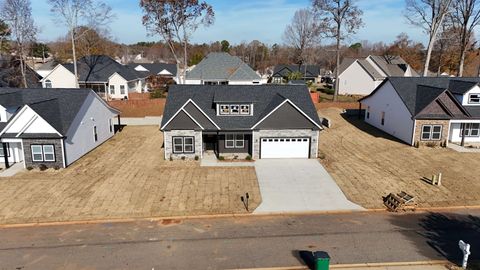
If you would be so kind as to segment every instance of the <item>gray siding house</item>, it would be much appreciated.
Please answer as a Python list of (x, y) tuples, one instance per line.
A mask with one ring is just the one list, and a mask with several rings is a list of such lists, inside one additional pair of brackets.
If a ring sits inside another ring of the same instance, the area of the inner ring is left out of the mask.
[(185, 158), (203, 157), (204, 152), (209, 151), (219, 156), (238, 153), (247, 154), (255, 159), (264, 158), (316, 158), (318, 153), (318, 146), (319, 132), (323, 129), (319, 118), (306, 86), (296, 85), (267, 85), (255, 86), (239, 85), (235, 86), (217, 85), (175, 85), (170, 88), (161, 128), (164, 133), (165, 158)]
[(120, 112), (109, 106), (93, 90), (83, 89), (22, 89), (0, 88), (0, 162), (7, 167), (14, 163), (23, 163), (25, 168), (45, 166), (49, 168), (65, 168), (113, 136), (115, 131), (114, 126), (114, 118), (118, 116)]

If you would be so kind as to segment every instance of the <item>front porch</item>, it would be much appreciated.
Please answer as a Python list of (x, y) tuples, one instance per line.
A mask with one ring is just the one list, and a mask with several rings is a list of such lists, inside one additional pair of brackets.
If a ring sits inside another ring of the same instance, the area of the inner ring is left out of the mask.
[(21, 140), (15, 139), (2, 139), (1, 143), (0, 144), (0, 166), (4, 169), (8, 169), (13, 165), (18, 163), (22, 163), (23, 165), (24, 159), (24, 155)]
[(473, 149), (480, 145), (480, 120), (458, 120), (456, 121), (451, 121), (449, 131), (449, 142), (464, 147), (472, 148)]
[(209, 153), (214, 153), (217, 158), (222, 157), (228, 159), (244, 159), (248, 156), (252, 157), (252, 132), (225, 132), (221, 133), (217, 132), (203, 132), (202, 137), (203, 145), (202, 149), (204, 153), (211, 152)]

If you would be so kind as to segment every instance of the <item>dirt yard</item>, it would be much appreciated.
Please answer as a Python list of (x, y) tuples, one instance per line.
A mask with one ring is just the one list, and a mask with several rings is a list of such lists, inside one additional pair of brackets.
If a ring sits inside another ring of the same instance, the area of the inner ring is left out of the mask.
[(108, 101), (109, 105), (121, 111), (121, 117), (138, 117), (155, 116), (159, 116), (163, 115), (163, 113), (165, 106), (166, 99), (162, 98), (157, 99), (133, 99), (124, 101), (120, 100)]
[[(320, 115), (333, 120), (333, 127), (322, 132), (320, 140), (320, 150), (324, 153), (326, 158), (321, 162), (333, 177), (350, 200), (367, 208), (383, 208), (382, 197), (392, 192), (396, 193), (404, 191), (415, 196), (420, 207), (434, 207), (476, 205), (480, 205), (480, 153), (459, 153), (449, 149), (423, 147), (419, 149), (409, 146), (366, 124), (355, 116), (345, 118), (340, 115), (341, 110), (337, 108), (327, 108), (319, 111)], [(422, 179), (438, 173), (443, 173), (442, 187), (433, 186)]]
[(157, 127), (126, 127), (122, 132), (68, 168), (60, 171), (32, 171), (19, 174), (14, 177), (0, 179), (0, 224), (81, 220), (147, 217), (233, 213), (246, 213), (240, 198), (246, 192), (250, 193), (250, 210), (256, 209), (261, 200), (256, 174), (253, 168), (224, 168), (200, 167), (198, 162), (190, 161), (163, 161), (162, 136)]

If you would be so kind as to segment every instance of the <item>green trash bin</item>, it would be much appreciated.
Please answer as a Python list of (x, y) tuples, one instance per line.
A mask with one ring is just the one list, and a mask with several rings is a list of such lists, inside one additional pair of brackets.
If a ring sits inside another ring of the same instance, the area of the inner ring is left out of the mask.
[(318, 252), (314, 252), (313, 255), (315, 263), (315, 270), (329, 270), (330, 258), (329, 254), (326, 252), (320, 251), (316, 251)]

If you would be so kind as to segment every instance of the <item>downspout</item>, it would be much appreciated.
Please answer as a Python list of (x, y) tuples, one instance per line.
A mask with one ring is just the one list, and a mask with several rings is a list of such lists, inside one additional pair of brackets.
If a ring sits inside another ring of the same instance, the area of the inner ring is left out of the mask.
[(464, 147), (465, 143), (465, 123), (461, 123), (461, 146)]
[(412, 138), (411, 145), (413, 146), (415, 145), (415, 141), (416, 125), (416, 119), (412, 118), (413, 120), (413, 129)]
[(63, 137), (61, 140), (60, 138), (62, 150), (63, 167), (64, 168), (66, 168), (66, 157), (65, 144), (65, 140)]
[(8, 154), (7, 143), (2, 142), (3, 151), (5, 166), (6, 169), (10, 168), (10, 165), (8, 159)]

